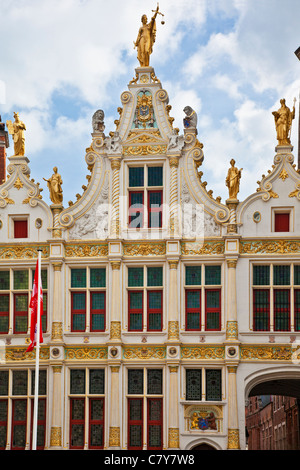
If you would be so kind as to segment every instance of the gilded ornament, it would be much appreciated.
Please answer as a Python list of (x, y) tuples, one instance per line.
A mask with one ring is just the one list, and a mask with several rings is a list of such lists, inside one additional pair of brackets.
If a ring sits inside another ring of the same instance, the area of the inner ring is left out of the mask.
[(18, 189), (19, 191), (22, 187), (23, 189), (24, 184), (23, 183), (20, 179), (19, 177), (15, 180), (14, 185), (14, 187)]
[(295, 98), (294, 100), (294, 104), (292, 112), (288, 107), (287, 108), (285, 99), (280, 100), (281, 107), (276, 111), (272, 112), (274, 117), (278, 143), (279, 146), (286, 145), (291, 145), (290, 137), (291, 133), (292, 122), (295, 117)]
[(227, 321), (226, 328), (226, 339), (237, 339), (238, 337), (238, 325), (237, 321)]
[(53, 447), (61, 447), (62, 443), (62, 439), (61, 438), (62, 436), (61, 427), (51, 427), (50, 446)]
[(284, 182), (286, 178), (287, 179), (289, 175), (288, 174), (285, 168), (283, 168), (279, 176), (279, 178), (283, 180)]
[(110, 330), (110, 339), (121, 339), (121, 322), (117, 321), (111, 321)]
[(143, 145), (139, 146), (133, 146), (125, 147), (123, 148), (123, 152), (125, 156), (130, 156), (151, 155), (162, 154), (166, 153), (167, 147), (167, 145)]
[(10, 246), (0, 245), (0, 259), (36, 259), (38, 256), (38, 252), (41, 248), (41, 258), (45, 258), (49, 257), (49, 246), (39, 246), (35, 245), (19, 246)]
[(145, 14), (141, 17), (142, 25), (139, 30), (137, 38), (134, 44), (134, 48), (137, 47), (137, 57), (139, 61), (141, 67), (149, 67), (150, 57), (153, 51), (153, 47), (156, 37), (156, 18), (158, 14), (164, 16), (159, 10), (159, 5), (158, 5), (149, 23), (147, 23), (148, 20)]
[(109, 430), (109, 447), (119, 447), (120, 445), (120, 428), (118, 427), (110, 427)]
[(228, 449), (240, 449), (239, 438), (239, 429), (228, 429)]
[(219, 241), (221, 242), (209, 242), (198, 244), (199, 243), (185, 242), (181, 242), (181, 253), (184, 255), (202, 255), (215, 254), (220, 255), (218, 254), (223, 254), (225, 250), (225, 245), (223, 241)]
[(225, 348), (222, 346), (206, 345), (204, 346), (197, 346), (181, 347), (181, 355), (182, 359), (195, 359), (200, 360), (211, 359), (209, 360), (218, 359), (225, 359)]
[(168, 437), (168, 448), (172, 449), (173, 448), (178, 448), (180, 447), (179, 442), (179, 429), (177, 428), (169, 428)]
[(168, 340), (179, 340), (179, 322), (177, 321), (169, 321), (168, 324)]
[(68, 360), (98, 360), (107, 359), (107, 347), (66, 347), (65, 350), (65, 359)]
[(67, 245), (65, 248), (65, 256), (68, 257), (81, 257), (79, 258), (88, 257), (103, 257), (108, 255), (108, 245), (106, 244), (81, 244), (75, 245)]
[(161, 255), (165, 255), (166, 251), (166, 246), (165, 242), (157, 243), (148, 243), (144, 242), (146, 243), (124, 243), (123, 248), (123, 252), (124, 256), (149, 256), (154, 255), (158, 256)]
[(296, 240), (278, 240), (260, 241), (256, 241), (240, 240), (240, 254), (266, 254), (264, 253), (273, 254), (278, 254), (300, 253), (300, 242)]
[(269, 360), (284, 361), (288, 361), (292, 360), (292, 348), (289, 346), (283, 346), (277, 345), (279, 346), (261, 345), (257, 346), (253, 345), (242, 345), (240, 352), (240, 360), (262, 360), (264, 361)]
[(63, 336), (62, 322), (53, 322), (52, 325), (51, 339), (54, 340), (62, 340)]
[(50, 194), (50, 198), (53, 204), (56, 204), (61, 205), (63, 200), (63, 196), (62, 185), (63, 182), (61, 176), (58, 172), (57, 166), (52, 169), (54, 172), (52, 176), (48, 179), (43, 178), (47, 183), (47, 185), (49, 189)]
[(229, 191), (229, 200), (237, 200), (237, 195), (239, 191), (240, 184), (241, 174), (242, 169), (238, 170), (238, 169), (235, 165), (235, 160), (231, 159), (230, 163), (231, 165), (226, 178), (226, 186), (228, 187)]
[(235, 259), (227, 259), (226, 262), (227, 260), (227, 264), (228, 268), (236, 268), (237, 264), (237, 260)]
[(24, 132), (26, 128), (25, 124), (21, 121), (19, 117), (19, 113), (14, 112), (14, 116), (15, 120), (13, 124), (11, 121), (7, 121), (6, 124), (10, 135), (11, 134), (12, 135), (14, 143), (14, 156), (24, 156), (25, 154), (25, 136)]
[(133, 347), (124, 346), (124, 348), (123, 355), (124, 359), (165, 359), (166, 355), (166, 348), (162, 346), (151, 346), (147, 347), (131, 346)]

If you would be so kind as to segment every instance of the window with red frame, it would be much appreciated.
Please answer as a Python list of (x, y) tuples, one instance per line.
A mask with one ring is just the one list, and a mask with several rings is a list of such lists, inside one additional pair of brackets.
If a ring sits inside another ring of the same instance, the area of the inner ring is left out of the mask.
[[(203, 322), (205, 331), (221, 331), (221, 265), (193, 265), (185, 267), (185, 327), (186, 331), (200, 331), (202, 328), (201, 322)], [(201, 313), (204, 312), (203, 319)]]
[(26, 220), (15, 220), (13, 221), (14, 229), (14, 238), (28, 238), (28, 221)]
[[(162, 393), (163, 377), (161, 369), (128, 369), (128, 449), (133, 450), (143, 450), (143, 438), (145, 431), (147, 436), (147, 450), (159, 450), (163, 448), (163, 402)], [(146, 383), (143, 381), (146, 377)]]
[[(129, 228), (139, 228), (146, 227), (146, 222), (149, 229), (150, 228), (162, 228), (163, 181), (163, 166), (149, 166), (145, 165), (138, 167), (129, 167), (129, 181), (128, 185), (129, 191)], [(145, 214), (145, 207), (147, 207), (148, 217), (146, 221)]]
[(275, 213), (275, 232), (289, 232), (290, 230), (290, 213)]

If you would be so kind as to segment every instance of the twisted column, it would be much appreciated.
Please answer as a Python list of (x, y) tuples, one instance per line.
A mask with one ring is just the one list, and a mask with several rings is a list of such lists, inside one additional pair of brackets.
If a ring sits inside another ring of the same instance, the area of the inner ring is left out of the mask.
[(111, 235), (118, 237), (120, 233), (120, 217), (119, 210), (120, 188), (120, 183), (119, 178), (121, 162), (120, 158), (111, 158), (112, 178), (112, 208), (111, 231)]
[(227, 226), (227, 233), (237, 233), (236, 211), (236, 208), (239, 202), (238, 200), (235, 202), (230, 202), (226, 201), (230, 212), (229, 221), (228, 225)]
[(178, 232), (178, 169), (179, 161), (178, 157), (169, 157), (170, 173), (170, 229), (170, 233), (173, 234)]
[(52, 204), (50, 207), (51, 210), (53, 214), (53, 223), (52, 234), (53, 238), (61, 238), (62, 236), (62, 232), (61, 227), (59, 223), (59, 216), (63, 209), (63, 206), (60, 204)]

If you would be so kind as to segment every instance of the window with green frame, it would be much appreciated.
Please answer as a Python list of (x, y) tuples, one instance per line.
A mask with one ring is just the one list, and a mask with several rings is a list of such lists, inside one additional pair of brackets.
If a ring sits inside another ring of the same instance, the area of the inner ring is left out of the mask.
[[(163, 267), (144, 267), (128, 267), (127, 285), (128, 295), (128, 331), (143, 331), (144, 327), (145, 320), (147, 331), (162, 331), (163, 313)], [(146, 312), (146, 318), (144, 318), (144, 312)]]
[(87, 330), (91, 332), (101, 332), (105, 331), (106, 325), (106, 268), (101, 267), (86, 267), (82, 268), (71, 268), (70, 271), (71, 320), (71, 332), (83, 332)]
[(221, 265), (185, 265), (185, 327), (186, 331), (204, 330), (207, 331), (217, 331), (221, 330)]
[[(299, 294), (300, 286), (300, 265), (294, 264), (275, 264), (253, 265), (253, 274), (252, 278), (253, 292), (253, 331), (299, 331), (300, 327), (299, 318), (300, 306), (300, 298)], [(295, 302), (290, 302), (293, 297)]]

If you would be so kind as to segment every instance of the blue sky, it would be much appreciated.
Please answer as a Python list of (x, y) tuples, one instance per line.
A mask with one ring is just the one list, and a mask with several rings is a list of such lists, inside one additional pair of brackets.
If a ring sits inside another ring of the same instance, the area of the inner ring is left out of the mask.
[[(203, 181), (208, 181), (207, 189), (213, 189), (215, 196), (221, 195), (223, 202), (228, 196), (225, 179), (231, 157), (243, 170), (239, 199), (242, 200), (257, 189), (257, 183), (272, 165), (277, 141), (272, 111), (280, 107), (280, 98), (286, 98), (287, 106), (292, 107), (296, 96), (296, 118), (293, 123), (292, 142), (296, 160), (298, 149), (298, 113), (300, 81), (300, 63), (294, 53), (300, 44), (299, 34), (300, 0), (179, 0), (160, 0), (160, 10), (165, 14), (163, 26), (158, 19), (156, 40), (150, 62), (163, 86), (168, 92), (175, 126), (183, 132), (183, 108), (188, 104), (198, 112), (198, 138), (204, 145)], [(76, 199), (75, 195), (82, 192), (81, 186), (86, 184), (87, 167), (84, 158), (91, 141), (92, 115), (98, 108), (105, 111), (106, 134), (115, 129), (114, 120), (118, 118), (121, 94), (135, 75), (135, 67), (139, 66), (133, 46), (143, 12), (149, 17), (158, 4), (151, 0), (41, 0), (0, 0), (1, 27), (0, 32), (1, 53), (0, 74), (0, 112), (3, 121), (11, 118), (16, 110), (26, 125), (26, 155), (30, 161), (31, 175), (43, 189), (43, 199), (50, 204), (48, 190), (43, 178), (51, 176), (53, 166), (57, 166), (63, 180), (64, 206)], [(13, 154), (12, 137), (8, 156)]]

